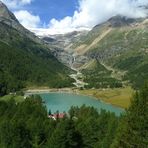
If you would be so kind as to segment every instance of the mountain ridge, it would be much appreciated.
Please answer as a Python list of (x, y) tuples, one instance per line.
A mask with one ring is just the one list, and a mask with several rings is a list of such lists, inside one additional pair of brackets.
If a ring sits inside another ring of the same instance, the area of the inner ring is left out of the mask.
[(18, 20), (16, 18), (14, 14), (9, 11), (5, 4), (0, 1), (0, 17), (7, 19), (14, 20), (18, 22)]
[[(32, 86), (40, 86), (57, 87), (57, 88), (61, 87), (65, 87), (72, 86), (73, 80), (68, 76), (71, 70), (56, 59), (52, 53), (49, 46), (45, 45), (45, 43), (28, 30), (23, 27), (16, 19), (14, 15), (10, 12), (4, 4), (0, 4), (3, 9), (0, 10), (0, 47), (0, 95), (7, 94), (11, 92), (15, 92), (25, 87)], [(6, 16), (5, 20), (5, 14), (11, 14)]]

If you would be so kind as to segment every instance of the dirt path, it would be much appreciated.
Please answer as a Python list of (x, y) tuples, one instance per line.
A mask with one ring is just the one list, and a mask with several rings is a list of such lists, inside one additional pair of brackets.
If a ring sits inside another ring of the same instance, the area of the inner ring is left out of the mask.
[(71, 66), (69, 67), (77, 73), (74, 73), (70, 75), (68, 75), (76, 81), (73, 83), (77, 88), (84, 88), (85, 84), (86, 85), (88, 84), (84, 82), (82, 78), (83, 78), (83, 75), (78, 69), (74, 68), (73, 63), (74, 65), (74, 63), (76, 59), (74, 54), (73, 56), (73, 60), (71, 61), (74, 61), (70, 64)]

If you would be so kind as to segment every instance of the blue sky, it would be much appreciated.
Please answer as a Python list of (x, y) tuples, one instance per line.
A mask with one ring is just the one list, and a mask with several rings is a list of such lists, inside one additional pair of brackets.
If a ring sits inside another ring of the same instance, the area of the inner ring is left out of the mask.
[(144, 17), (148, 16), (148, 8), (147, 10), (143, 7), (140, 6), (148, 6), (148, 0), (2, 0), (13, 12), (22, 25), (27, 28), (39, 35), (63, 33), (72, 32), (70, 31), (79, 30), (90, 29), (96, 25), (106, 21), (110, 18), (117, 15), (121, 15), (130, 18), (135, 18)]
[[(5, 3), (10, 10), (12, 11), (23, 26), (29, 29), (36, 29), (40, 28), (40, 29), (53, 27), (54, 23), (64, 19), (68, 17), (71, 18), (74, 16), (75, 11), (78, 11), (80, 4), (78, 3), (82, 0), (0, 0)], [(51, 29), (54, 30), (55, 32), (55, 29)]]
[(66, 16), (73, 16), (74, 10), (75, 12), (77, 5), (78, 7), (78, 3), (77, 0), (35, 0), (29, 5), (24, 6), (24, 9), (29, 11), (33, 13), (35, 15), (39, 15), (42, 22), (43, 24), (43, 22), (47, 24), (48, 24), (51, 19), (54, 18), (58, 20), (60, 20)]

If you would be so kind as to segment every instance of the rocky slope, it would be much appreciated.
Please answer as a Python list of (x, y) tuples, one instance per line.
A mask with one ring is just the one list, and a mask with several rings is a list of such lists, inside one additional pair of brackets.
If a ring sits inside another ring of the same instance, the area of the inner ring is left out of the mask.
[(14, 29), (15, 29), (32, 40), (36, 41), (37, 42), (42, 43), (42, 42), (38, 37), (34, 35), (35, 34), (31, 32), (22, 26), (18, 21), (12, 12), (9, 11), (5, 4), (3, 4), (0, 0), (0, 22), (6, 24)]
[(52, 48), (51, 50), (56, 57), (63, 63), (72, 68), (77, 68), (81, 66), (87, 62), (88, 61), (87, 57), (86, 57), (82, 55), (77, 56), (77, 55), (73, 49), (74, 44), (78, 42), (80, 38), (82, 38), (86, 36), (88, 32), (89, 31), (83, 30), (85, 31), (76, 31), (69, 33), (65, 34), (61, 34), (46, 36), (40, 36), (46, 43), (48, 45), (52, 46)]
[[(122, 84), (131, 84), (135, 87), (139, 87), (147, 78), (148, 73), (146, 69), (148, 69), (148, 50), (147, 52), (148, 46), (148, 18), (131, 19), (120, 16), (115, 16), (107, 21), (94, 27), (92, 30), (84, 34), (80, 32), (78, 36), (76, 32), (66, 35), (56, 36), (52, 36), (56, 41), (56, 45), (60, 45), (62, 47), (63, 53), (67, 53), (66, 58), (68, 54), (70, 57), (66, 60), (68, 63), (73, 63), (73, 67), (79, 69), (85, 69), (85, 75), (89, 63), (94, 63), (93, 60), (97, 60), (99, 63), (104, 65), (107, 71), (111, 71), (110, 78), (113, 78), (117, 80), (120, 78), (121, 81), (125, 83)], [(62, 53), (60, 60), (65, 59)], [(93, 73), (98, 73), (98, 67), (95, 72), (93, 69)], [(89, 80), (90, 82), (92, 77), (90, 77)], [(58, 56), (60, 57), (60, 53)], [(98, 65), (94, 66), (95, 67)]]

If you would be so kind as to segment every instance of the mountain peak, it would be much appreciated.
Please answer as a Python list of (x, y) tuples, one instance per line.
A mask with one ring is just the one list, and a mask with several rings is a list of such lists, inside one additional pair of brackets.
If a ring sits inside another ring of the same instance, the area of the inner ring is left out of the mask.
[(117, 27), (128, 26), (137, 21), (137, 19), (129, 18), (123, 16), (117, 15), (115, 16), (114, 16), (109, 19), (105, 22), (101, 24), (96, 25), (94, 28), (97, 28), (101, 26), (106, 24), (111, 27)]
[(111, 25), (111, 26), (115, 27), (119, 27), (129, 25), (132, 23), (133, 23), (137, 20), (130, 18), (129, 18), (122, 16), (118, 15), (116, 16), (115, 16), (109, 19), (108, 21)]
[(1, 1), (0, 2), (0, 18), (3, 18), (11, 20), (17, 21), (17, 20), (13, 13), (10, 12), (5, 4)]
[(0, 24), (4, 24), (10, 26), (10, 27), (15, 29), (20, 32), (24, 35), (33, 40), (39, 43), (43, 42), (39, 39), (39, 38), (34, 35), (35, 34), (31, 32), (21, 25), (15, 16), (7, 7), (1, 0), (0, 2)]
[(5, 5), (1, 2), (3, 1), (0, 1), (0, 5)]

